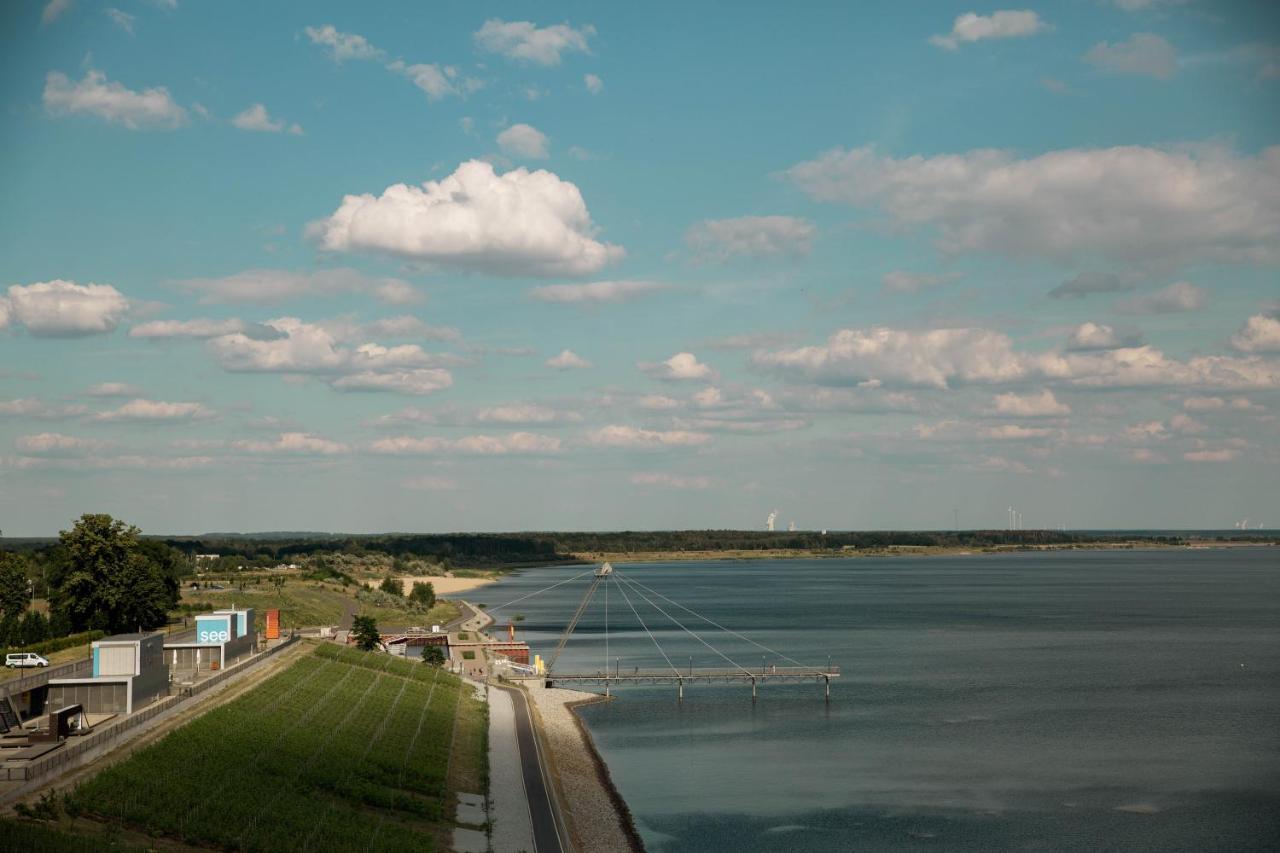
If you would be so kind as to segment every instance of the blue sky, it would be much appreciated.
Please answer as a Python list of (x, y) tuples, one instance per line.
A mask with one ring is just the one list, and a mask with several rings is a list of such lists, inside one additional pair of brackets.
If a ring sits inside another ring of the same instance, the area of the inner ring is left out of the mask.
[(800, 13), (749, 2), (729, 11), (711, 4), (352, 4), (54, 0), (5, 4), (0, 142), (0, 528), (10, 535), (53, 533), (83, 511), (109, 511), (155, 532), (292, 529), (364, 531), (761, 527), (770, 510), (806, 529), (998, 527), (1017, 505), (1028, 528), (1275, 525), (1280, 355), (1280, 18), (1272, 3), (1126, 0), (987, 7), (950, 3), (808, 4)]

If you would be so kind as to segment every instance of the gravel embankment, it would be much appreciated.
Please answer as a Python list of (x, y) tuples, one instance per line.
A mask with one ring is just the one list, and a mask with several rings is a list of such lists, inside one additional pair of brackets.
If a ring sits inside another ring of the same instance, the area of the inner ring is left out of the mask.
[(578, 850), (596, 853), (641, 853), (643, 846), (625, 804), (610, 780), (607, 768), (598, 754), (584, 725), (573, 710), (574, 706), (604, 699), (595, 694), (563, 689), (547, 689), (530, 680), (527, 692), (538, 718), (539, 725), (549, 747), (551, 762), (561, 796), (560, 801)]

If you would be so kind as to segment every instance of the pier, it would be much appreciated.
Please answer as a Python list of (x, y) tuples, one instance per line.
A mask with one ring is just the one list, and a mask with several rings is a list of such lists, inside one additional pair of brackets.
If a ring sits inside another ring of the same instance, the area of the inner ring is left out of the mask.
[[(537, 679), (545, 681), (546, 687), (602, 684), (608, 697), (616, 684), (672, 684), (677, 687), (677, 701), (683, 701), (685, 683), (750, 683), (753, 703), (757, 699), (759, 686), (768, 681), (798, 682), (811, 681), (822, 684), (825, 701), (830, 702), (832, 679), (840, 678), (840, 668), (828, 662), (822, 667), (809, 666), (769, 648), (694, 611), (649, 586), (619, 572), (607, 562), (601, 566), (506, 603), (494, 609), (504, 608), (554, 588), (591, 576), (591, 581), (547, 661), (535, 656), (533, 665), (512, 667), (514, 680)], [(609, 591), (612, 586), (618, 590), (627, 609), (654, 645), (665, 662), (666, 667), (622, 667), (620, 658), (609, 659)], [(604, 606), (604, 637), (606, 666), (593, 671), (566, 671), (557, 669), (556, 664), (590, 603), (599, 592)], [(678, 666), (659, 642), (635, 605), (640, 602), (704, 646), (728, 666), (694, 667), (690, 656), (688, 666)], [(672, 613), (677, 611), (687, 620), (691, 617), (716, 630), (765, 652), (758, 666), (739, 663), (702, 635), (713, 634), (699, 624), (696, 631)], [(787, 662), (783, 665), (767, 663), (768, 657)]]

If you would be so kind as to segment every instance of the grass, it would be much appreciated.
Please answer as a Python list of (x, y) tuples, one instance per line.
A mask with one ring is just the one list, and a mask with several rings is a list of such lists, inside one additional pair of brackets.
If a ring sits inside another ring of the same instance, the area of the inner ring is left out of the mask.
[(455, 792), (450, 783), (482, 783), (488, 770), (476, 730), (483, 725), (483, 712), (460, 679), (433, 666), (325, 644), (247, 693), (176, 730), (78, 787), (68, 798), (68, 813), (79, 818), (77, 824), (100, 830), (102, 824), (194, 845), (231, 849), (288, 850), (358, 849), (377, 851), (425, 850), (447, 848)]
[(373, 616), (381, 625), (407, 626), (413, 624), (443, 624), (457, 617), (459, 610), (453, 602), (441, 601), (428, 612), (411, 609), (406, 598), (402, 605), (388, 598), (388, 605), (373, 605), (355, 601), (356, 588), (345, 588), (337, 583), (290, 579), (279, 593), (270, 585), (251, 586), (244, 590), (235, 589), (217, 590), (184, 590), (182, 601), (192, 603), (211, 603), (218, 609), (235, 605), (255, 608), (255, 620), (258, 630), (265, 629), (265, 610), (275, 608), (281, 610), (281, 629), (322, 625), (340, 625), (352, 607), (360, 614)]
[[(104, 827), (98, 832), (93, 834), (76, 832), (67, 821), (49, 823), (24, 820), (0, 820), (0, 850), (21, 851), (28, 853), (97, 853), (101, 851), (124, 853), (142, 853), (152, 848), (125, 843), (115, 838), (116, 833), (108, 827)], [(66, 823), (69, 831), (58, 829)]]
[[(60, 650), (43, 656), (49, 661), (51, 666), (68, 663), (89, 657), (91, 644), (87, 643), (82, 645)], [(16, 668), (0, 667), (0, 683), (6, 680), (17, 678), (43, 671), (42, 669), (32, 668)]]

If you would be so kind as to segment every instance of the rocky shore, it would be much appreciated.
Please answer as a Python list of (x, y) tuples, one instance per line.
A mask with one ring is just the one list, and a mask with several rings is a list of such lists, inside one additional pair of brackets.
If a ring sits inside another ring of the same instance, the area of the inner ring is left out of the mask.
[(641, 853), (643, 846), (626, 804), (612, 783), (607, 767), (599, 755), (589, 733), (573, 708), (605, 699), (597, 694), (556, 688), (548, 689), (530, 680), (527, 692), (548, 750), (549, 759), (565, 818), (577, 850), (605, 853)]

